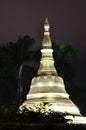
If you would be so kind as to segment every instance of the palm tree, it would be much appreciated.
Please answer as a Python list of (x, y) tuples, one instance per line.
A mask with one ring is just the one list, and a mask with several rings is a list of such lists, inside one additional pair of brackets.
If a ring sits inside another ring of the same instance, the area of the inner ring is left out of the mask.
[(23, 38), (19, 38), (19, 39), (15, 44), (9, 43), (8, 45), (9, 51), (10, 51), (12, 56), (13, 56), (14, 63), (16, 67), (17, 74), (16, 77), (17, 75), (18, 85), (18, 89), (19, 101), (20, 105), (22, 102), (22, 98), (23, 88), (21, 80), (22, 76), (22, 70), (25, 63), (25, 62), (29, 62), (27, 63), (29, 67), (29, 63), (31, 60), (31, 56), (33, 52), (31, 49), (32, 48), (34, 43), (35, 43), (35, 40), (34, 39), (29, 37), (30, 36), (24, 36)]
[[(31, 61), (31, 57), (33, 52), (32, 50), (33, 44), (34, 44), (35, 40), (32, 38), (29, 37), (29, 36), (24, 36), (23, 38), (19, 38), (18, 41), (16, 43), (12, 43), (12, 42), (7, 43), (6, 46), (3, 47), (0, 47), (0, 83), (1, 85), (0, 86), (2, 86), (3, 94), (4, 94), (3, 96), (5, 95), (5, 97), (3, 97), (3, 100), (5, 99), (6, 96), (6, 101), (5, 102), (3, 101), (2, 102), (4, 102), (4, 103), (7, 102), (8, 99), (10, 99), (10, 100), (13, 101), (11, 100), (12, 99), (12, 97), (15, 97), (13, 93), (16, 93), (17, 89), (19, 90), (19, 93), (18, 94), (19, 94), (19, 101), (21, 103), (22, 102), (22, 91), (21, 90), (23, 89), (23, 87), (21, 83), (21, 79), (22, 77), (21, 76), (22, 75), (22, 69), (23, 69), (24, 64), (27, 62), (27, 66), (29, 66), (29, 62)], [(7, 93), (7, 91), (4, 91), (5, 89), (8, 90), (8, 93)], [(2, 78), (4, 82), (2, 82)], [(10, 94), (8, 94), (9, 92)], [(11, 96), (10, 94), (12, 94)], [(6, 92), (6, 95), (5, 92)], [(4, 87), (6, 87), (4, 88)], [(7, 88), (9, 88), (7, 89)], [(15, 88), (13, 89), (13, 88)], [(9, 96), (10, 95), (10, 97)], [(17, 87), (18, 86), (18, 87)], [(7, 94), (8, 94), (8, 95)], [(11, 98), (10, 98), (11, 97)]]

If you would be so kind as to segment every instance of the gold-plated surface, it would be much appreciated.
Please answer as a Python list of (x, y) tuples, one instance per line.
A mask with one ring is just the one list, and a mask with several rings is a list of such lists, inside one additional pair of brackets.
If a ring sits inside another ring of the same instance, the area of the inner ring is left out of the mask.
[(59, 76), (58, 75), (54, 65), (53, 53), (52, 44), (50, 37), (50, 33), (49, 30), (50, 26), (47, 19), (45, 20), (44, 29), (44, 39), (43, 37), (42, 47), (41, 51), (42, 55), (40, 63), (40, 66), (38, 70), (37, 76), (33, 78), (31, 83), (30, 90), (26, 97), (26, 101), (19, 107), (20, 111), (21, 111), (25, 108), (27, 108), (29, 110), (38, 111), (40, 108), (41, 112), (43, 109), (54, 111), (57, 112), (70, 113), (68, 114), (80, 115), (79, 109), (77, 107), (69, 98), (69, 96), (65, 89), (65, 87), (63, 79)]

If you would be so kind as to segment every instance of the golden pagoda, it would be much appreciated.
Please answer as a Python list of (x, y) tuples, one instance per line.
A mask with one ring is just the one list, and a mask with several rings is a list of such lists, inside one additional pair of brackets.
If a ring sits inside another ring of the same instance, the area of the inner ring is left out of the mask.
[[(70, 100), (69, 95), (66, 91), (63, 79), (59, 76), (55, 68), (54, 64), (53, 53), (52, 44), (50, 36), (50, 31), (49, 33), (50, 26), (48, 22), (48, 21), (47, 17), (44, 24), (44, 37), (42, 43), (42, 47), (41, 51), (42, 55), (41, 57), (40, 66), (38, 70), (37, 76), (33, 78), (31, 83), (30, 90), (26, 97), (26, 99), (23, 104), (19, 107), (19, 111), (22, 112), (25, 108), (32, 111), (36, 112), (40, 110), (40, 112), (43, 112), (43, 109), (47, 111), (52, 110), (50, 111), (56, 112), (67, 113), (69, 115), (76, 115), (76, 117), (79, 117), (79, 120), (82, 120), (80, 112), (76, 105)], [(74, 117), (72, 116), (66, 116), (67, 119), (72, 118)], [(76, 121), (77, 119), (74, 118), (76, 123)]]

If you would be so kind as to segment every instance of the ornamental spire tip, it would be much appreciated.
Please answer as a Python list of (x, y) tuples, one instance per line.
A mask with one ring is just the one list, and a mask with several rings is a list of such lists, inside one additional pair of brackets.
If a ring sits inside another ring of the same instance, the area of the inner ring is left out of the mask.
[(44, 23), (44, 27), (45, 31), (49, 31), (50, 26), (48, 20), (47, 16)]
[(48, 21), (48, 17), (46, 17), (45, 22), (45, 24), (49, 24)]

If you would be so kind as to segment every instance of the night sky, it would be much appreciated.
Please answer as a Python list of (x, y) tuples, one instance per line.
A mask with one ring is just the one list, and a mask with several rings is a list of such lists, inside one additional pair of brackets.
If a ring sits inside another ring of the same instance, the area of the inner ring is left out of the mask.
[(43, 35), (43, 26), (45, 18), (48, 17), (50, 25), (51, 25), (51, 37), (54, 42), (61, 44), (64, 42), (72, 43), (73, 45), (74, 46), (79, 49), (80, 53), (80, 59), (76, 61), (75, 66), (76, 66), (77, 80), (80, 88), (86, 88), (86, 63), (86, 17), (86, 0), (0, 0), (0, 44), (2, 44), (6, 43), (10, 41), (14, 42), (17, 41), (19, 36), (23, 37), (24, 35), (28, 35), (31, 37), (35, 38), (36, 42), (37, 40), (36, 47), (37, 45), (37, 44), (41, 44), (41, 42)]

